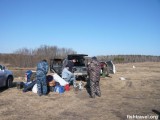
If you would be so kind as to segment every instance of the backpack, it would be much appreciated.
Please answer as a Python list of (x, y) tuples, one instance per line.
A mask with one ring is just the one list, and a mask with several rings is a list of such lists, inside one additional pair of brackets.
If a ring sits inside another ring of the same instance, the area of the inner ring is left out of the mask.
[(25, 73), (26, 81), (29, 82), (32, 80), (30, 79), (32, 74), (32, 71), (31, 70), (27, 70)]

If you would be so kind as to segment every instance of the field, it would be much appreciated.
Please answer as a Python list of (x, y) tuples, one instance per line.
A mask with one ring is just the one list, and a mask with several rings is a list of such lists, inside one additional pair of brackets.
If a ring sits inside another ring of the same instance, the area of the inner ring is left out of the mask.
[[(31, 92), (24, 93), (20, 90), (15, 87), (6, 90), (2, 89), (0, 93), (0, 120), (139, 120), (137, 119), (143, 120), (139, 117), (145, 117), (142, 119), (149, 120), (154, 120), (158, 117), (160, 109), (160, 63), (151, 63), (147, 62), (143, 63), (116, 64), (117, 73), (106, 78), (101, 78), (100, 84), (102, 95), (102, 97), (97, 97), (94, 99), (90, 98), (86, 90), (86, 89), (76, 92), (71, 87), (71, 91), (67, 91), (63, 94), (58, 94), (51, 91), (47, 96), (43, 96), (39, 97), (38, 95)], [(18, 81), (23, 81), (23, 79), (18, 77), (14, 79), (15, 84)], [(124, 80), (119, 80), (120, 76), (126, 79)], [(134, 64), (135, 68), (132, 68)]]

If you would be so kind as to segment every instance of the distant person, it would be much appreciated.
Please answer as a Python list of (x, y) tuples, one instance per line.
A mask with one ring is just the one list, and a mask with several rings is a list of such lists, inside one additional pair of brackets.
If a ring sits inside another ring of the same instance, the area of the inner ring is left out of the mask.
[(102, 77), (108, 77), (109, 76), (109, 72), (108, 68), (107, 63), (104, 63), (102, 69)]
[(48, 94), (47, 93), (47, 87), (46, 76), (48, 72), (49, 68), (49, 66), (46, 60), (44, 60), (40, 61), (37, 65), (36, 76), (37, 80), (38, 94), (39, 96), (44, 95)]
[(69, 71), (69, 65), (66, 65), (62, 71), (62, 78), (71, 85), (72, 83), (75, 88), (76, 82), (76, 81), (75, 77), (73, 73)]
[(92, 57), (91, 61), (88, 65), (88, 71), (90, 83), (90, 94), (91, 98), (95, 98), (95, 95), (99, 96), (100, 97), (101, 97), (101, 93), (99, 84), (100, 78), (100, 73), (101, 67), (100, 63), (97, 59), (96, 57)]

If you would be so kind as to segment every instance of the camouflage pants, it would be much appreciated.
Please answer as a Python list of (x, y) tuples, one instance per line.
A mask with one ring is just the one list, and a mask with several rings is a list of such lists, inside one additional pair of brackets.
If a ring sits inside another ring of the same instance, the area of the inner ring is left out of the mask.
[(90, 88), (91, 92), (90, 90), (91, 94), (91, 97), (95, 97), (95, 95), (99, 96), (100, 98), (101, 94), (100, 88), (99, 84), (99, 81), (94, 81), (90, 80)]
[(47, 93), (47, 89), (46, 76), (37, 76), (37, 83), (38, 91), (38, 95), (43, 95), (41, 94), (46, 95)]

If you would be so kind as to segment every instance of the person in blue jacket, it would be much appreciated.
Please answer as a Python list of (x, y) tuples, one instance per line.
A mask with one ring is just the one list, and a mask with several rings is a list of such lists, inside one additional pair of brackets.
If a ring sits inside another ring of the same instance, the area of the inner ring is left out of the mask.
[(69, 66), (68, 63), (62, 71), (62, 78), (71, 85), (72, 83), (75, 88), (76, 80), (75, 75), (71, 72), (69, 70)]
[(39, 96), (44, 95), (46, 95), (48, 91), (47, 92), (47, 87), (46, 76), (48, 72), (49, 68), (48, 62), (45, 60), (41, 60), (43, 61), (40, 61), (37, 65), (36, 75), (37, 81), (38, 92), (37, 92)]

